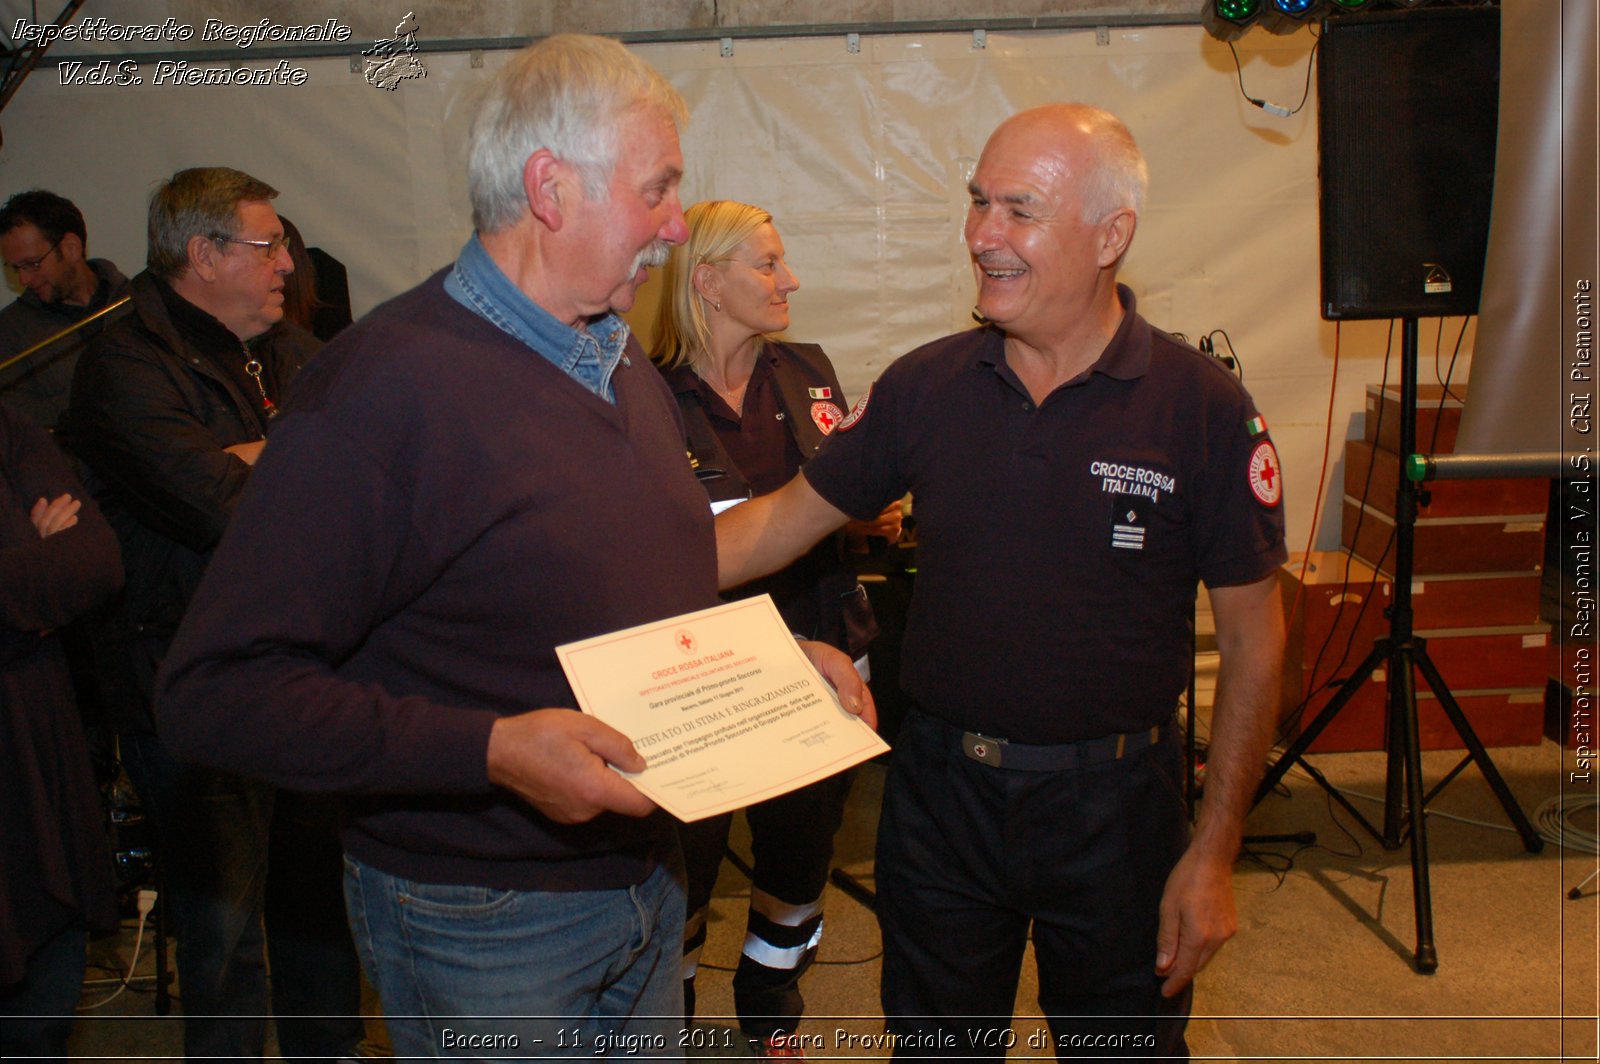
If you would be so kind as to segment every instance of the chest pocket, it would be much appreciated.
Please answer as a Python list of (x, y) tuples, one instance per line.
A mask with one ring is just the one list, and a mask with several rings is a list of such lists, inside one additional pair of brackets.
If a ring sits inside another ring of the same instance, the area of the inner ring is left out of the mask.
[(1135, 479), (1119, 478), (1113, 483), (1102, 482), (1103, 544), (1114, 562), (1126, 562), (1154, 552), (1169, 551), (1180, 544), (1189, 518), (1187, 500), (1175, 491), (1176, 482), (1169, 474), (1153, 471)]

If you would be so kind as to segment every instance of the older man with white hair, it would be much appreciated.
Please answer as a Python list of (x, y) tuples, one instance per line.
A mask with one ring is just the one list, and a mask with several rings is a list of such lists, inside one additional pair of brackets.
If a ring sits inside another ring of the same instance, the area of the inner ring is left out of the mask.
[[(1127, 127), (1104, 109), (1057, 103), (1012, 115), (990, 136), (971, 180), (965, 229), (983, 325), (924, 345), (894, 363), (794, 481), (718, 517), (719, 563), (727, 585), (776, 568), (826, 531), (908, 490), (915, 496), (920, 549), (900, 679), (914, 706), (898, 732), (879, 825), (877, 911), (884, 938), (883, 1002), (899, 1051), (918, 1055), (1003, 1056), (1025, 946), (1031, 937), (1039, 971), (1039, 998), (1060, 1056), (1183, 1059), (1190, 981), (1236, 928), (1230, 872), (1271, 735), (1283, 628), (1273, 580), (1284, 555), (1280, 470), (1265, 424), (1237, 380), (1214, 361), (1148, 325), (1115, 275), (1135, 235), (1147, 167)], [(1190, 615), (1199, 581), (1209, 586), (1221, 655), (1203, 808), (1190, 838), (1174, 711), (1191, 668)]]
[[(681, 99), (659, 74), (616, 42), (585, 36), (555, 36), (514, 57), (489, 86), (470, 135), (469, 179), (476, 231), (455, 263), (345, 331), (307, 370), (167, 661), (159, 710), (164, 733), (185, 757), (238, 767), (293, 789), (354, 793), (347, 851), (347, 899), (362, 958), (381, 996), (397, 1056), (593, 1054), (601, 1042), (677, 1056), (682, 993), (677, 968), (684, 904), (671, 820), (615, 771), (645, 766), (624, 735), (575, 709), (554, 646), (716, 604), (712, 518), (686, 460), (674, 400), (621, 321), (647, 271), (687, 234), (679, 200)], [(842, 653), (824, 664), (848, 701), (871, 702)], [(670, 566), (655, 546), (672, 543)]]

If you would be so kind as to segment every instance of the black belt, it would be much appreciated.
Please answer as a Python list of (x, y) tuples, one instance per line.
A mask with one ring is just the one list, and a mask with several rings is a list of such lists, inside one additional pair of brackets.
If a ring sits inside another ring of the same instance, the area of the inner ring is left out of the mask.
[(1067, 771), (1102, 762), (1121, 759), (1158, 743), (1175, 723), (1169, 722), (1136, 732), (1114, 734), (1094, 739), (1062, 744), (1041, 745), (1017, 743), (969, 732), (962, 732), (962, 750), (968, 758), (992, 767), (1028, 771)]

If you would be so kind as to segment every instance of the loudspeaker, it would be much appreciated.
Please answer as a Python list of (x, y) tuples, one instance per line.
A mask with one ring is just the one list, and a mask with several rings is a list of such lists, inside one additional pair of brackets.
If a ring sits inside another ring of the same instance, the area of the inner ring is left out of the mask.
[(1323, 318), (1331, 319), (1450, 316), (1476, 314), (1481, 290), (1493, 185), (1499, 86), (1499, 8), (1485, 7), (1386, 12), (1326, 20), (1320, 45), (1319, 90), (1319, 174)]

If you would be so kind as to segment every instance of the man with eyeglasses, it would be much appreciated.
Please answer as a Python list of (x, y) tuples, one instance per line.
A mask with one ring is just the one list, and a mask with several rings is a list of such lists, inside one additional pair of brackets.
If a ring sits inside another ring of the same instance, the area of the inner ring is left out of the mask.
[[(331, 831), (298, 826), (284, 838), (288, 797), (252, 780), (179, 762), (155, 729), (151, 708), (155, 673), (261, 453), (291, 379), (321, 344), (284, 318), (284, 281), (293, 269), (270, 185), (235, 169), (201, 168), (180, 171), (158, 187), (149, 204), (147, 269), (131, 281), (132, 313), (90, 344), (77, 365), (62, 435), (92, 475), (88, 483), (121, 541), (127, 577), (125, 593), (98, 638), (112, 721), (121, 737), (122, 758), (156, 829), (159, 863), (178, 942), (177, 959), (185, 1017), (185, 1053), (190, 1059), (261, 1058), (269, 1008), (264, 945), (271, 945), (273, 1004), (277, 1013), (346, 1019), (278, 1022), (282, 1056), (327, 1059), (350, 1055), (361, 1038), (358, 967), (343, 916), (339, 852)], [(296, 857), (315, 886), (301, 889), (287, 915), (302, 918), (292, 927), (275, 922), (274, 884)]]
[(21, 290), (18, 299), (0, 311), (0, 364), (44, 343), (28, 357), (0, 371), (0, 398), (47, 428), (53, 429), (65, 408), (73, 370), (80, 353), (97, 334), (128, 311), (127, 303), (115, 306), (128, 295), (129, 280), (108, 260), (86, 258), (86, 227), (82, 213), (70, 200), (49, 191), (37, 189), (15, 194), (0, 209), (0, 250), (9, 283)]

